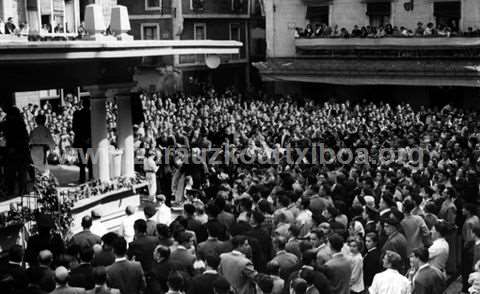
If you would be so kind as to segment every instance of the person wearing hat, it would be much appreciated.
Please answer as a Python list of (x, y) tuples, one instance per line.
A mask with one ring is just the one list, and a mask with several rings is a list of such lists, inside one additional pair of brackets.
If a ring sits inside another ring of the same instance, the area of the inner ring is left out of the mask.
[(146, 234), (150, 236), (155, 236), (157, 235), (157, 231), (156, 229), (157, 223), (154, 216), (156, 215), (157, 211), (156, 207), (151, 204), (147, 204), (144, 208), (144, 214), (146, 219), (147, 225), (147, 229)]
[(406, 270), (405, 266), (408, 259), (407, 250), (408, 245), (405, 236), (399, 231), (399, 227), (400, 223), (397, 219), (388, 217), (384, 219), (384, 223), (383, 228), (386, 235), (387, 239), (383, 246), (381, 251), (383, 255), (387, 251), (393, 251), (397, 253), (401, 256), (403, 264), (403, 269), (402, 267), (401, 272)]
[(100, 208), (96, 208), (91, 211), (92, 223), (92, 225), (90, 229), (91, 232), (96, 235), (101, 237), (107, 233), (108, 233), (108, 231), (105, 225), (101, 222), (101, 218), (102, 216)]

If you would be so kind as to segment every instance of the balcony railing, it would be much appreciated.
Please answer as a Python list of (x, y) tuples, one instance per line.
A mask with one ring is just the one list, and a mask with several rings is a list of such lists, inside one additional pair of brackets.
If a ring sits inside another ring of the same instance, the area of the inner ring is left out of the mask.
[(364, 39), (356, 38), (349, 39), (333, 38), (296, 39), (295, 44), (298, 55), (302, 55), (325, 56), (329, 57), (338, 56), (367, 57), (371, 56), (388, 57), (407, 57), (411, 58), (440, 57), (467, 57), (480, 58), (480, 37), (457, 37), (455, 38), (369, 38)]

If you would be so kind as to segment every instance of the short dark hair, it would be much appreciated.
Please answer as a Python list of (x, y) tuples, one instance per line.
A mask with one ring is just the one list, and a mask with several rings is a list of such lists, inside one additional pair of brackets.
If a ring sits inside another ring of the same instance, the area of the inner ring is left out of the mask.
[(230, 289), (230, 284), (224, 277), (220, 276), (213, 282), (213, 284), (214, 292), (217, 294), (225, 294), (229, 293)]
[(169, 237), (170, 235), (170, 229), (167, 225), (160, 223), (159, 222), (156, 226), (156, 229), (159, 236), (165, 237)]
[(119, 237), (116, 233), (112, 232), (110, 232), (105, 234), (104, 234), (101, 238), (104, 244), (105, 246), (105, 244), (111, 247), (115, 239)]
[(241, 246), (248, 240), (247, 237), (246, 237), (242, 235), (237, 235), (232, 238), (232, 242), (231, 240), (234, 249), (239, 247)]
[(172, 271), (168, 276), (167, 281), (168, 287), (175, 291), (181, 291), (183, 290), (185, 285), (183, 276), (177, 271)]
[(344, 244), (344, 238), (338, 234), (336, 234), (336, 233), (329, 237), (329, 242), (331, 247), (334, 251), (339, 252), (341, 251)]
[(184, 209), (185, 213), (187, 213), (189, 215), (193, 215), (195, 212), (195, 206), (191, 204), (188, 203), (184, 205)]
[(297, 278), (292, 281), (292, 287), (295, 293), (296, 294), (305, 294), (308, 286), (306, 281), (305, 280), (300, 278)]
[(94, 256), (94, 252), (93, 248), (89, 246), (84, 246), (86, 247), (81, 248), (80, 253), (80, 260), (86, 262), (90, 262), (92, 261)]
[(429, 258), (429, 254), (428, 249), (427, 249), (423, 247), (421, 247), (414, 249), (412, 252), (412, 254), (418, 258), (423, 262), (425, 263), (428, 262)]
[(261, 212), (255, 211), (252, 213), (252, 217), (255, 222), (259, 225), (260, 225), (265, 221), (265, 217)]
[(210, 254), (211, 255), (207, 255), (205, 259), (207, 265), (212, 268), (215, 269), (217, 269), (219, 267), (220, 263), (220, 257), (218, 255), (214, 255)]
[(219, 225), (219, 223), (215, 222), (208, 222), (206, 225), (208, 234), (212, 237), (215, 238), (219, 238), (221, 234), (221, 229)]
[(147, 229), (147, 224), (145, 220), (143, 219), (139, 219), (134, 222), (134, 230), (138, 231), (140, 233), (146, 233)]
[(274, 238), (273, 243), (274, 244), (276, 245), (279, 250), (284, 250), (287, 243), (287, 241), (285, 237), (282, 236), (278, 236)]
[(177, 236), (176, 239), (179, 244), (182, 244), (190, 241), (192, 237), (193, 236), (189, 233), (185, 231), (181, 231)]
[(82, 227), (87, 229), (91, 227), (92, 225), (92, 217), (90, 215), (86, 215), (82, 218), (81, 225)]
[(264, 274), (260, 274), (256, 279), (258, 287), (261, 289), (264, 294), (267, 294), (272, 292), (273, 286), (273, 279), (269, 276)]
[(160, 257), (167, 259), (171, 256), (170, 255), (171, 252), (169, 247), (162, 245), (160, 245), (155, 248), (156, 252), (156, 253), (160, 255)]
[(119, 256), (123, 256), (126, 254), (127, 250), (127, 244), (126, 240), (122, 237), (118, 236), (120, 237), (116, 238), (112, 245), (113, 249), (115, 255)]
[(434, 224), (434, 225), (435, 230), (439, 233), (440, 236), (445, 237), (448, 233), (449, 229), (449, 226), (447, 222), (445, 221), (439, 221)]
[(378, 244), (378, 237), (377, 233), (373, 232), (370, 232), (366, 234), (366, 237), (370, 238), (375, 244)]
[(404, 199), (403, 205), (403, 209), (405, 213), (409, 213), (415, 208), (415, 204), (412, 200), (408, 199), (406, 199), (405, 201)]
[(272, 275), (278, 275), (280, 270), (280, 264), (275, 260), (270, 260), (272, 261), (268, 262), (266, 267), (267, 273), (271, 274)]

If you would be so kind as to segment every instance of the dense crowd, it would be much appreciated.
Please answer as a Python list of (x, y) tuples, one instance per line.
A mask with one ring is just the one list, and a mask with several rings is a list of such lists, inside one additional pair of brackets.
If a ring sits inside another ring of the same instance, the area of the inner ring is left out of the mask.
[(344, 27), (340, 28), (336, 25), (332, 27), (325, 24), (309, 24), (304, 28), (296, 28), (295, 37), (298, 38), (374, 38), (397, 37), (476, 37), (480, 36), (480, 30), (470, 27), (464, 32), (460, 31), (455, 22), (453, 22), (449, 25), (444, 25), (440, 24), (436, 26), (432, 23), (425, 24), (419, 21), (416, 28), (408, 28), (404, 26), (396, 26), (389, 24), (377, 26), (369, 25), (363, 26), (355, 25), (350, 31)]
[[(480, 148), (479, 116), (477, 112), (450, 107), (414, 109), (407, 104), (340, 103), (258, 97), (248, 99), (230, 92), (219, 96), (213, 91), (201, 97), (142, 95), (144, 122), (135, 126), (136, 155), (144, 158), (144, 169), (155, 204), (146, 205), (141, 213), (127, 206), (125, 219), (117, 232), (108, 232), (99, 220), (99, 214), (96, 210), (82, 220), (83, 231), (70, 238), (63, 238), (54, 233), (53, 222), (44, 215), (38, 221), (38, 234), (29, 238), (26, 249), (16, 246), (10, 250), (9, 261), (0, 266), (2, 288), (13, 293), (82, 293), (84, 288), (91, 293), (143, 293), (242, 293), (293, 293), (297, 294), (350, 293), (386, 294), (393, 293), (442, 293), (448, 283), (462, 276), (464, 292), (477, 293), (480, 289), (480, 223), (477, 209)], [(322, 148), (331, 148), (338, 156), (330, 156), (326, 162), (313, 162), (313, 154)], [(347, 150), (363, 150), (352, 159), (344, 158), (342, 154)], [(210, 156), (214, 153), (227, 160), (212, 162), (202, 155), (206, 152)], [(174, 213), (169, 206), (173, 202), (184, 207), (182, 214)], [(114, 134), (114, 104), (109, 106)], [(69, 128), (64, 109), (62, 122), (68, 133)], [(382, 151), (393, 150), (390, 156), (382, 159)]]

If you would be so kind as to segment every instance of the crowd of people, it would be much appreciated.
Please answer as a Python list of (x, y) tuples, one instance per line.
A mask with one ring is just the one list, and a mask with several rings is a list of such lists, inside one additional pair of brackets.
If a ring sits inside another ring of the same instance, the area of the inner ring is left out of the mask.
[(455, 21), (452, 21), (452, 23), (448, 25), (444, 25), (440, 24), (436, 26), (432, 22), (425, 24), (419, 21), (416, 28), (408, 28), (404, 26), (396, 26), (389, 24), (377, 26), (369, 25), (363, 26), (355, 25), (350, 31), (344, 27), (340, 28), (336, 25), (332, 27), (323, 23), (311, 24), (307, 24), (305, 28), (296, 27), (295, 38), (373, 38), (396, 37), (476, 37), (480, 36), (480, 29), (476, 29), (469, 27), (466, 32), (460, 31)]
[[(134, 127), (136, 154), (144, 158), (143, 168), (149, 182), (149, 193), (157, 203), (145, 205), (139, 213), (135, 207), (127, 207), (125, 219), (117, 232), (106, 232), (95, 211), (82, 219), (83, 231), (70, 238), (63, 238), (54, 233), (52, 220), (45, 216), (38, 220), (38, 233), (28, 240), (26, 249), (16, 246), (10, 250), (9, 261), (0, 266), (2, 288), (17, 293), (157, 293), (321, 294), (369, 293), (373, 294), (442, 293), (449, 283), (461, 276), (463, 292), (471, 294), (480, 292), (480, 225), (478, 211), (480, 140), (478, 112), (447, 106), (441, 109), (413, 108), (407, 104), (395, 105), (362, 101), (358, 103), (322, 102), (306, 99), (256, 97), (249, 99), (231, 92), (220, 95), (212, 91), (201, 96), (179, 96), (141, 95), (145, 121)], [(339, 156), (330, 156), (326, 162), (313, 162), (314, 152), (322, 152), (322, 148), (329, 148)], [(350, 159), (342, 155), (348, 150), (362, 150)], [(174, 204), (183, 208), (182, 213), (175, 213), (169, 208)], [(384, 149), (393, 150), (389, 157), (381, 159)], [(213, 154), (229, 160), (209, 161)]]

